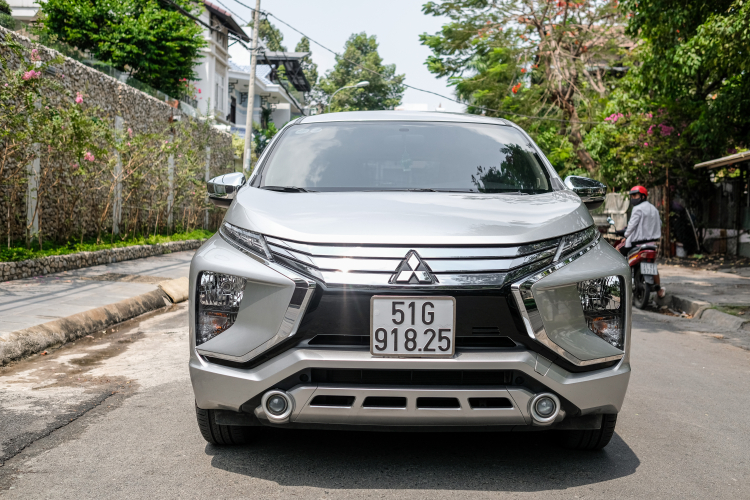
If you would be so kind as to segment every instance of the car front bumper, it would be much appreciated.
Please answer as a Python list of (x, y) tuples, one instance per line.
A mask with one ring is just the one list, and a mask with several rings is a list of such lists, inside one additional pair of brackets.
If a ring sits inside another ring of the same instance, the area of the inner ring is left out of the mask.
[[(267, 415), (257, 400), (259, 395), (282, 384), (294, 403), (290, 417), (283, 424), (329, 424), (391, 426), (474, 426), (533, 425), (528, 403), (535, 393), (552, 392), (563, 401), (563, 410), (555, 421), (561, 422), (566, 417), (618, 413), (622, 405), (630, 376), (630, 364), (624, 361), (613, 367), (585, 373), (569, 373), (536, 353), (527, 351), (462, 353), (454, 359), (392, 359), (374, 358), (366, 351), (294, 348), (253, 369), (234, 368), (211, 363), (194, 354), (190, 362), (190, 373), (197, 403), (200, 408), (248, 412), (247, 402), (255, 400), (251, 409), (261, 422), (268, 423)], [(424, 370), (510, 370), (524, 378), (525, 384), (486, 387), (355, 385), (320, 383), (311, 383), (307, 373), (314, 368), (339, 369)], [(362, 405), (368, 396), (406, 398), (405, 408), (369, 408)], [(460, 408), (418, 408), (417, 400), (424, 397), (459, 399)], [(511, 408), (472, 408), (468, 398), (508, 398), (512, 403)], [(354, 397), (353, 404), (344, 406), (318, 406), (310, 404), (317, 395)]]

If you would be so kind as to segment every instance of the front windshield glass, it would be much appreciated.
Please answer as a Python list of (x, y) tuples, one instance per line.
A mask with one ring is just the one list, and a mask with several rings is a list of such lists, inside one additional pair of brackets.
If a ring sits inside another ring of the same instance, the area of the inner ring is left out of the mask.
[(311, 191), (427, 190), (496, 193), (508, 192), (534, 194), (551, 191), (549, 176), (534, 148), (522, 133), (508, 126), (483, 124), (404, 122), (342, 122), (295, 125), (284, 132), (261, 173), (260, 186), (268, 188), (300, 188)]

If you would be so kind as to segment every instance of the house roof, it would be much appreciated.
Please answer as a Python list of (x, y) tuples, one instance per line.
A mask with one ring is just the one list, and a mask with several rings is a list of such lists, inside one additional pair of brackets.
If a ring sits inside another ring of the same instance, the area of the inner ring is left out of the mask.
[(216, 16), (225, 27), (234, 32), (244, 41), (249, 42), (250, 39), (239, 24), (235, 20), (232, 15), (232, 14), (212, 3), (204, 0), (204, 4), (208, 12)]
[(718, 168), (718, 167), (736, 164), (746, 161), (750, 160), (750, 151), (735, 154), (704, 162), (694, 165), (694, 168)]

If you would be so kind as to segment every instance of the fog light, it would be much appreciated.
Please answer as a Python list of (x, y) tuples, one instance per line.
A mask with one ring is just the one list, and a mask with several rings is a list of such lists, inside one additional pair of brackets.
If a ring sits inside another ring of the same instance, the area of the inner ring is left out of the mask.
[(537, 401), (536, 405), (536, 409), (538, 414), (543, 417), (548, 417), (553, 414), (556, 408), (556, 404), (551, 398), (547, 397), (542, 397)]
[(266, 418), (273, 423), (280, 424), (288, 422), (293, 410), (294, 403), (292, 397), (283, 391), (278, 389), (274, 389), (265, 393), (261, 399), (261, 408), (264, 410)]
[(589, 329), (598, 336), (620, 350), (624, 350), (624, 305), (623, 300), (625, 287), (623, 279), (618, 276), (611, 276), (590, 280), (583, 281), (578, 283), (578, 290), (583, 310)]
[(288, 406), (285, 398), (279, 395), (273, 395), (268, 399), (267, 403), (267, 407), (268, 411), (275, 415), (280, 415), (284, 413)]
[(547, 425), (553, 423), (560, 412), (560, 401), (554, 394), (548, 393), (542, 393), (535, 396), (529, 401), (529, 412), (536, 425)]
[(232, 326), (236, 319), (240, 303), (243, 297), (246, 280), (242, 277), (219, 273), (209, 272), (202, 272), (198, 278), (198, 285), (196, 295), (198, 306), (197, 314), (196, 345), (200, 345), (212, 339)]

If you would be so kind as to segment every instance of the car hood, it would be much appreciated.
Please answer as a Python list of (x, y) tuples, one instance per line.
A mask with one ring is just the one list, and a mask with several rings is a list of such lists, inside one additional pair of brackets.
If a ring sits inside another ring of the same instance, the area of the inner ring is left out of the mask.
[(593, 223), (591, 216), (577, 195), (569, 191), (559, 191), (538, 195), (522, 195), (422, 192), (342, 192), (286, 193), (248, 187), (241, 189), (228, 211), (224, 220), (232, 224), (273, 237), (310, 243), (401, 245), (520, 244), (556, 237), (584, 229)]

